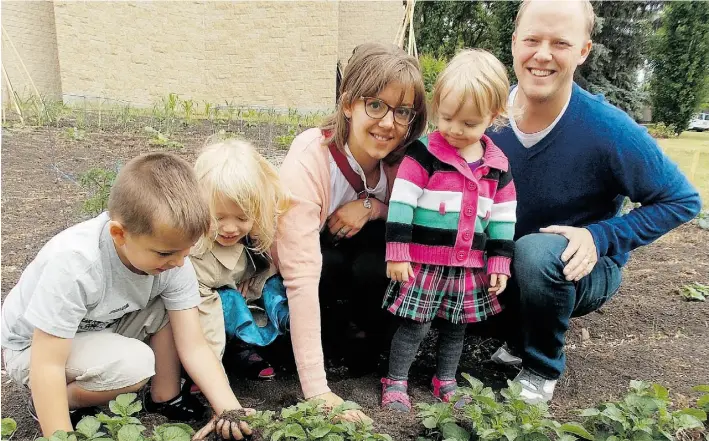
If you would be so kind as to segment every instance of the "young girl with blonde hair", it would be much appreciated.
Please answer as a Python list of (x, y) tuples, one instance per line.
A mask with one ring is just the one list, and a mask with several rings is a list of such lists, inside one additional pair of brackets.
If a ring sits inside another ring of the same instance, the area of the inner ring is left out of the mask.
[(443, 318), (439, 335), (437, 372), (432, 379), (433, 395), (448, 402), (456, 391), (455, 375), (463, 347), (466, 324), (481, 321), (502, 311), (496, 296), (505, 291), (513, 251), (516, 202), (515, 189), (507, 158), (484, 133), (490, 126), (504, 123), (509, 84), (504, 66), (491, 54), (482, 50), (467, 50), (456, 55), (439, 77), (435, 86), (432, 107), (437, 123), (437, 130), (415, 142), (409, 147), (396, 177), (389, 206), (386, 233), (387, 275), (392, 278), (382, 306), (402, 320), (391, 342), (388, 376), (382, 379), (381, 407), (407, 412), (411, 409), (407, 388), (408, 372), (421, 342), (426, 335), (434, 318)]
[(235, 139), (209, 144), (200, 154), (195, 164), (195, 170), (200, 188), (209, 205), (212, 218), (211, 231), (199, 241), (192, 250), (191, 259), (198, 277), (202, 301), (198, 307), (205, 337), (217, 356), (221, 359), (225, 351), (227, 336), (234, 337), (236, 350), (224, 359), (225, 366), (233, 363), (241, 373), (252, 379), (272, 379), (275, 374), (273, 369), (254, 349), (253, 344), (266, 344), (271, 342), (241, 341), (245, 338), (237, 331), (252, 322), (262, 326), (272, 319), (263, 308), (267, 289), (278, 289), (281, 282), (276, 278), (269, 280), (276, 272), (268, 252), (275, 238), (278, 218), (288, 209), (290, 199), (278, 176), (276, 169), (247, 142)]

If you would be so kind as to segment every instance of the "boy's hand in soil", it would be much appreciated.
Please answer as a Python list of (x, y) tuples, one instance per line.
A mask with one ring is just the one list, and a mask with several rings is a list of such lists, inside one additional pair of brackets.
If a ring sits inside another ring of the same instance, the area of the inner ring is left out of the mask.
[(387, 264), (386, 275), (394, 281), (399, 282), (408, 282), (409, 278), (413, 278), (414, 274), (410, 262), (398, 262), (389, 261)]
[(502, 293), (506, 289), (508, 278), (508, 276), (504, 274), (490, 274), (490, 286), (488, 290), (490, 294), (498, 295)]
[[(342, 398), (332, 392), (329, 392), (309, 398), (311, 400), (316, 400), (323, 401), (325, 406), (332, 408), (334, 408), (345, 402)], [(346, 421), (355, 422), (359, 421), (365, 423), (371, 423), (372, 419), (359, 410), (350, 410), (343, 413), (341, 418)]]
[(227, 440), (233, 439), (237, 440), (241, 440), (252, 435), (252, 430), (248, 424), (239, 418), (247, 415), (251, 415), (255, 413), (255, 409), (242, 409), (244, 408), (224, 412), (219, 416), (214, 416), (207, 425), (206, 425), (195, 434), (192, 439), (195, 441), (206, 439), (213, 430), (217, 436), (221, 436), (222, 439)]

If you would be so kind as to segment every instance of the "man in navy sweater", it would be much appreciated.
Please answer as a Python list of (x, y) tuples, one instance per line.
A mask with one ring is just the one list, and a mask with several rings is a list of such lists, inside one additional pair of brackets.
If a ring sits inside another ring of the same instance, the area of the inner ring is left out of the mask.
[[(516, 378), (523, 386), (523, 398), (530, 402), (549, 401), (565, 366), (564, 344), (571, 317), (584, 315), (596, 310), (614, 295), (621, 283), (621, 270), (631, 250), (650, 243), (674, 228), (694, 218), (700, 210), (701, 204), (698, 194), (674, 163), (665, 156), (651, 136), (622, 111), (580, 88), (573, 80), (574, 70), (583, 63), (590, 52), (594, 15), (590, 1), (524, 1), (518, 13), (512, 43), (514, 67), (518, 80), (509, 97), (511, 108), (518, 110), (509, 127), (489, 135), (508, 157), (516, 184), (518, 201), (515, 256), (513, 260), (513, 282), (506, 295), (515, 326), (506, 344), (493, 355), (493, 360), (507, 364), (522, 364), (522, 370)], [(625, 196), (643, 205), (624, 215), (619, 215)]]

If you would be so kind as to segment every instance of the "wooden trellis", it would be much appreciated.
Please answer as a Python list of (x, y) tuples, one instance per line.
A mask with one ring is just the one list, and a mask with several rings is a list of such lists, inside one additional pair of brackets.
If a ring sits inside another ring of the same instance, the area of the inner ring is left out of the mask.
[[(414, 11), (416, 0), (405, 0), (405, 11), (402, 24), (397, 32), (395, 39), (394, 44), (403, 49), (407, 50), (408, 54), (418, 58), (418, 54), (414, 30), (414, 22), (413, 24)], [(407, 36), (409, 41), (405, 41)]]

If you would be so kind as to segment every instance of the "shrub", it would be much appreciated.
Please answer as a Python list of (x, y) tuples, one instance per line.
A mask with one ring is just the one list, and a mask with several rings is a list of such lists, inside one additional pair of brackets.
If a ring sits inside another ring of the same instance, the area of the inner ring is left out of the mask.
[(648, 131), (653, 138), (660, 139), (673, 138), (678, 136), (678, 134), (675, 127), (672, 125), (667, 126), (662, 122), (661, 122), (648, 126)]

